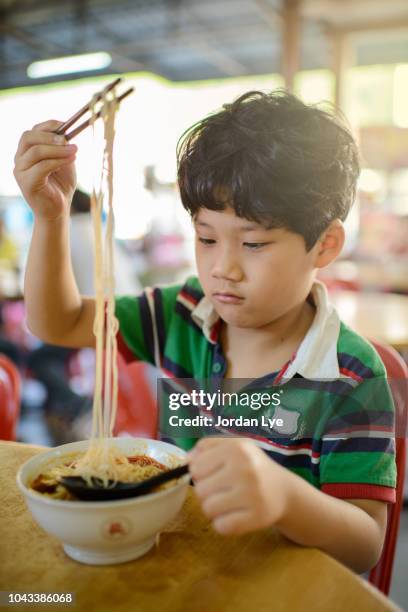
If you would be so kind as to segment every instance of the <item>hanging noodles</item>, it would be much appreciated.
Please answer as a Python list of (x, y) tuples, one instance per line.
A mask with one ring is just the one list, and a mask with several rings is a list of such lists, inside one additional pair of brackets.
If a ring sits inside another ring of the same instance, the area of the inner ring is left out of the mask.
[[(70, 475), (80, 475), (90, 483), (92, 478), (100, 478), (106, 487), (109, 481), (127, 481), (134, 478), (134, 468), (125, 455), (115, 446), (106, 442), (112, 435), (117, 409), (118, 380), (117, 363), (117, 345), (116, 336), (118, 329), (118, 322), (115, 316), (113, 235), (114, 231), (113, 196), (113, 148), (115, 132), (115, 117), (118, 106), (115, 90), (113, 90), (102, 97), (102, 115), (104, 130), (104, 148), (102, 168), (97, 184), (93, 189), (91, 200), (91, 211), (94, 231), (95, 251), (94, 255), (96, 304), (94, 326), (94, 334), (96, 338), (96, 357), (95, 388), (93, 402), (92, 431), (89, 449), (73, 466), (53, 469), (53, 475), (64, 475), (68, 471)], [(105, 237), (103, 236), (102, 213), (106, 191), (108, 195), (108, 210)], [(97, 100), (97, 95), (91, 100), (92, 124), (93, 130), (96, 117), (95, 107)]]
[[(93, 403), (93, 416), (90, 448), (76, 467), (84, 478), (97, 475), (105, 481), (109, 479), (118, 480), (126, 476), (120, 468), (128, 468), (128, 460), (119, 450), (106, 444), (106, 438), (111, 437), (116, 417), (118, 384), (116, 335), (118, 330), (118, 322), (115, 316), (113, 236), (114, 228), (113, 199), (113, 148), (115, 132), (115, 117), (118, 106), (115, 91), (102, 97), (102, 117), (104, 129), (104, 150), (102, 168), (97, 187), (94, 186), (91, 199), (91, 211), (94, 230), (95, 252), (95, 283), (96, 301), (94, 327), (94, 334), (96, 338), (96, 360), (95, 387)], [(106, 189), (108, 193), (108, 208), (105, 241), (103, 241), (102, 213)], [(96, 116), (95, 106), (96, 102), (95, 97), (91, 102), (92, 123), (93, 129)]]
[[(126, 482), (137, 482), (155, 475), (168, 468), (151, 457), (143, 455), (127, 456), (107, 440), (113, 437), (113, 429), (116, 417), (118, 388), (117, 353), (116, 337), (118, 329), (118, 322), (115, 316), (114, 249), (113, 178), (113, 148), (115, 132), (115, 117), (118, 107), (118, 102), (114, 89), (102, 96), (102, 116), (104, 131), (104, 147), (102, 169), (97, 182), (94, 186), (91, 199), (91, 211), (94, 233), (95, 318), (93, 331), (96, 338), (96, 362), (91, 437), (88, 449), (85, 453), (72, 453), (54, 462), (34, 479), (31, 486), (34, 490), (57, 499), (72, 499), (72, 495), (58, 482), (61, 476), (81, 476), (91, 485), (94, 478), (101, 480), (104, 486), (114, 486), (117, 481)], [(102, 218), (103, 206), (106, 192), (108, 210), (105, 236), (103, 232)], [(96, 94), (90, 104), (92, 115), (91, 122), (93, 129), (96, 118), (95, 108), (98, 96)]]

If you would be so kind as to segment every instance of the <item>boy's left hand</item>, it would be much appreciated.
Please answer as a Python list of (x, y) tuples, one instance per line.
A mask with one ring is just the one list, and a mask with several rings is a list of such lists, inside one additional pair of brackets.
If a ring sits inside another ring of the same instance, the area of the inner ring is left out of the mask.
[(285, 513), (287, 506), (291, 481), (291, 473), (271, 459), (251, 440), (239, 438), (217, 438), (209, 437), (200, 440), (188, 455), (189, 469), (195, 484), (195, 490), (201, 502), (203, 512), (212, 520), (213, 526), (220, 534), (240, 534), (278, 524)]

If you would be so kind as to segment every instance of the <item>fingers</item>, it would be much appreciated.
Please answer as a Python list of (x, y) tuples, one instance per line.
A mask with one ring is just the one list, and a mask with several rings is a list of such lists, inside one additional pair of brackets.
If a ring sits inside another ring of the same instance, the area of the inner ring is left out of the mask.
[(242, 438), (234, 436), (209, 436), (199, 440), (196, 444), (193, 449), (190, 453), (196, 453), (211, 449), (216, 449), (216, 447), (225, 447), (226, 444), (230, 444), (233, 448), (238, 444), (248, 444), (249, 441), (253, 445), (253, 441), (247, 438)]
[(238, 510), (236, 511), (218, 516), (214, 519), (213, 524), (214, 529), (219, 533), (223, 535), (238, 535), (243, 534), (249, 531), (253, 522), (252, 516), (248, 510)]
[(57, 135), (52, 132), (46, 132), (34, 129), (29, 131), (24, 132), (20, 139), (14, 161), (16, 162), (20, 157), (26, 153), (29, 148), (35, 145), (63, 145), (67, 144), (64, 135)]
[(75, 159), (75, 154), (66, 158), (59, 159), (43, 160), (37, 163), (28, 170), (20, 173), (18, 170), (14, 169), (14, 175), (19, 184), (22, 191), (27, 200), (30, 201), (30, 193), (32, 196), (36, 188), (42, 185), (49, 175), (63, 167), (73, 163)]
[(216, 472), (220, 471), (224, 463), (224, 455), (213, 451), (208, 450), (199, 452), (199, 460), (195, 461), (198, 455), (192, 453), (189, 457), (189, 469), (193, 479), (199, 480), (207, 477)]
[(22, 135), (19, 142), (15, 158), (15, 162), (20, 157), (27, 151), (30, 146), (38, 144), (65, 144), (66, 142), (64, 135), (58, 135), (54, 134), (55, 131), (63, 122), (55, 120), (48, 120), (48, 121), (37, 124), (30, 130), (26, 130)]
[(69, 158), (63, 159), (59, 159), (45, 160), (41, 161), (36, 164), (30, 169), (31, 177), (32, 182), (34, 183), (38, 180), (47, 176), (52, 172), (54, 172), (61, 167), (65, 165), (71, 164), (74, 160), (74, 156), (70, 156)]
[(77, 150), (77, 145), (72, 145), (34, 144), (27, 149), (25, 153), (18, 157), (16, 156), (15, 168), (17, 172), (21, 172), (27, 170), (39, 162), (46, 160), (54, 160), (67, 158), (75, 154)]
[(233, 534), (243, 533), (248, 530), (248, 523), (250, 515), (246, 506), (248, 502), (238, 486), (230, 487), (230, 479), (226, 479), (223, 469), (199, 481), (195, 487), (196, 493), (201, 502), (203, 512), (208, 518), (212, 520), (214, 528), (220, 533), (225, 534)]
[(206, 498), (202, 503), (202, 509), (208, 518), (213, 519), (223, 514), (229, 514), (233, 512), (244, 511), (244, 503), (235, 490), (225, 490), (213, 494)]
[(75, 186), (75, 168), (73, 163), (76, 156), (77, 146), (67, 143), (64, 135), (57, 135), (53, 132), (61, 125), (60, 121), (52, 120), (38, 124), (32, 129), (25, 132), (20, 139), (15, 159), (14, 175), (24, 197), (35, 213), (41, 216), (48, 207), (57, 205), (61, 206), (61, 202), (67, 202), (71, 192)]
[(52, 167), (54, 170), (68, 161), (65, 160), (73, 161), (73, 156), (77, 150), (76, 145), (68, 145), (65, 140), (64, 136), (54, 134), (52, 130), (54, 130), (62, 123), (59, 121), (52, 120), (35, 125), (33, 129), (24, 132), (20, 140), (15, 157), (15, 166), (14, 173), (16, 177), (22, 172), (24, 172), (43, 161), (60, 160), (57, 164), (42, 164), (38, 166), (36, 170)]
[(62, 125), (63, 123), (62, 121), (54, 120), (49, 120), (40, 123), (33, 126), (34, 131), (35, 130), (48, 131), (55, 131), (58, 127)]
[(205, 500), (209, 496), (226, 490), (230, 487), (226, 482), (225, 474), (220, 470), (207, 477), (202, 479), (195, 484), (195, 491), (197, 495), (201, 501)]
[(222, 437), (214, 436), (208, 436), (210, 437), (203, 438), (198, 441), (193, 450), (196, 452), (201, 451), (221, 445), (225, 444), (226, 438)]

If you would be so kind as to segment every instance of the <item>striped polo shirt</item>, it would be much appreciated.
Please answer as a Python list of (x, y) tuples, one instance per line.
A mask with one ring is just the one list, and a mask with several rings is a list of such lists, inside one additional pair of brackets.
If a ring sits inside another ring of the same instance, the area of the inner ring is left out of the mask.
[[(316, 309), (314, 319), (295, 355), (277, 372), (272, 372), (250, 383), (251, 389), (281, 390), (283, 402), (274, 409), (272, 416), (282, 418), (288, 427), (279, 432), (257, 427), (239, 428), (218, 426), (218, 434), (248, 436), (274, 460), (296, 473), (324, 492), (339, 498), (375, 499), (394, 503), (396, 479), (394, 425), (394, 408), (383, 363), (371, 344), (341, 322), (335, 308), (330, 304), (325, 286), (317, 280), (313, 285), (309, 299), (313, 301)], [(116, 315), (119, 322), (118, 347), (126, 361), (142, 360), (156, 366), (167, 380), (195, 379), (201, 381), (211, 380), (222, 384), (227, 365), (220, 340), (221, 320), (211, 303), (205, 296), (197, 277), (190, 277), (184, 284), (147, 288), (138, 296), (116, 296)], [(165, 427), (161, 427), (161, 437), (189, 450), (197, 440), (197, 436), (170, 436)], [(167, 423), (170, 414), (160, 413), (160, 424)], [(208, 435), (204, 427), (201, 435)], [(270, 406), (266, 411), (271, 416)]]

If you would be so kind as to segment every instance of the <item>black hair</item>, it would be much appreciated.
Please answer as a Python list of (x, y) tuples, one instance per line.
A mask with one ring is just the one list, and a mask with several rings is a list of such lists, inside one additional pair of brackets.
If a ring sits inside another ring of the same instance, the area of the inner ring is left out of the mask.
[(84, 192), (78, 189), (76, 189), (74, 193), (71, 205), (71, 214), (89, 213), (91, 209), (91, 205), (90, 196)]
[[(268, 93), (251, 91), (241, 96), (232, 103), (224, 105), (222, 109), (195, 124), (182, 135), (177, 146), (178, 182), (183, 205), (193, 218), (202, 207), (212, 210), (223, 210), (228, 205), (232, 206), (237, 216), (261, 223), (267, 227), (281, 227), (302, 235), (305, 241), (306, 249), (310, 250), (324, 230), (337, 218), (344, 221), (354, 200), (360, 167), (357, 146), (344, 120), (333, 112), (307, 105), (282, 89)], [(220, 197), (220, 187), (229, 197)]]

